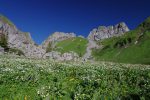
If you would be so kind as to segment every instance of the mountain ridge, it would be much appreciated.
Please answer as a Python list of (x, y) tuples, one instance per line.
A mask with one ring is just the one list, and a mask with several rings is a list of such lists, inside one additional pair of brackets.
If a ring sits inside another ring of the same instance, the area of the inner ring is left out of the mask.
[(130, 31), (123, 35), (119, 37), (113, 37), (106, 39), (102, 41), (99, 41), (99, 44), (103, 46), (101, 49), (94, 50), (93, 53), (93, 54), (97, 60), (101, 60), (117, 62), (126, 63), (135, 63), (150, 64), (150, 58), (149, 53), (150, 49), (150, 17), (149, 17), (141, 23), (136, 29)]
[[(16, 51), (13, 49), (17, 49), (22, 51), (26, 57), (39, 58), (53, 58), (60, 59), (60, 57), (64, 60), (69, 59), (73, 60), (75, 58), (71, 55), (79, 55), (75, 57), (86, 59), (95, 59), (95, 57), (99, 56), (99, 53), (95, 53), (98, 55), (93, 55), (94, 50), (100, 51), (107, 47), (107, 45), (104, 45), (99, 42), (100, 41), (108, 41), (106, 42), (113, 40), (110, 44), (111, 46), (113, 42), (116, 38), (116, 46), (120, 46), (122, 42), (117, 42), (119, 41), (118, 38), (124, 38), (130, 35), (132, 36), (130, 41), (130, 38), (124, 42), (122, 43), (126, 43), (132, 41), (132, 37), (133, 38), (137, 37), (137, 34), (134, 34), (138, 32), (139, 36), (138, 38), (140, 38), (140, 34), (142, 37), (142, 34), (150, 30), (150, 18), (148, 18), (135, 29), (130, 31), (127, 25), (123, 22), (120, 23), (113, 26), (100, 26), (96, 28), (93, 29), (89, 34), (87, 38), (85, 38), (82, 36), (76, 36), (76, 34), (72, 32), (68, 33), (60, 32), (55, 32), (49, 35), (49, 37), (43, 41), (41, 45), (35, 45), (37, 44), (33, 41), (31, 36), (30, 33), (24, 32), (22, 32), (19, 30), (17, 28), (13, 23), (4, 16), (0, 16), (0, 38), (2, 34), (6, 36), (8, 40), (8, 46), (11, 52), (12, 51)], [(82, 54), (80, 54), (80, 48), (85, 46), (87, 47), (82, 49)], [(79, 43), (81, 42), (80, 41), (89, 41), (87, 42)], [(76, 39), (79, 41), (72, 41), (75, 39)], [(64, 46), (68, 43), (71, 43), (67, 45), (69, 46)], [(139, 41), (134, 41), (134, 43), (138, 42)], [(1, 38), (0, 40), (0, 46), (1, 44)], [(78, 47), (79, 53), (77, 50)], [(77, 38), (78, 38), (80, 39), (78, 40)], [(65, 54), (64, 55), (64, 56), (61, 55)], [(74, 45), (76, 46), (71, 46)]]

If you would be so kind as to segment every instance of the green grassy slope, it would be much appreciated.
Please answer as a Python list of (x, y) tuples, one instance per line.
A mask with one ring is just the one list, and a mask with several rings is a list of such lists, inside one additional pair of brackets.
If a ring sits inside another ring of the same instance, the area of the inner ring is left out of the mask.
[(14, 24), (7, 18), (1, 14), (0, 15), (0, 20), (1, 18), (3, 22), (4, 20), (4, 22), (9, 24), (10, 26), (14, 26)]
[(75, 63), (67, 63), (55, 62), (48, 59), (47, 60), (43, 59), (36, 59), (16, 58), (9, 56), (0, 56), (0, 100), (119, 100), (149, 100), (150, 96), (150, 66), (142, 65), (133, 65), (113, 63), (103, 62), (92, 64), (87, 63), (83, 64), (81, 62)]
[(77, 38), (72, 38), (65, 40), (62, 41), (57, 43), (56, 46), (55, 50), (60, 52), (63, 53), (71, 51), (73, 51), (77, 53), (81, 56), (83, 56), (84, 55), (86, 51), (86, 47), (88, 42), (87, 39), (79, 38), (81, 37), (75, 37)]
[(104, 48), (100, 50), (93, 50), (93, 54), (96, 59), (99, 60), (103, 60), (119, 62), (130, 63), (137, 63), (150, 64), (150, 53), (149, 55), (150, 49), (150, 18), (149, 18), (143, 22), (143, 23), (138, 26), (138, 28), (123, 35), (124, 36), (109, 38), (111, 39), (106, 39), (102, 41), (100, 41), (98, 42), (104, 46)]

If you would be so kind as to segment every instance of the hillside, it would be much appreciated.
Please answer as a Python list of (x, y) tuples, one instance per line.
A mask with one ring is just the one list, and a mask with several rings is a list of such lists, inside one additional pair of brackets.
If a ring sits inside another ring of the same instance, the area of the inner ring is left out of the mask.
[(103, 45), (103, 48), (98, 50), (93, 50), (93, 57), (94, 55), (95, 59), (100, 60), (113, 61), (117, 62), (132, 63), (137, 63), (150, 64), (150, 57), (149, 53), (150, 49), (150, 18), (147, 18), (144, 22), (139, 25), (136, 29), (129, 32), (119, 37), (114, 37), (100, 41), (98, 41), (99, 45)]
[(56, 49), (55, 50), (60, 52), (63, 53), (67, 52), (72, 51), (76, 52), (79, 56), (83, 56), (85, 54), (86, 50), (86, 48), (88, 41), (87, 39), (79, 37), (73, 37), (75, 38), (70, 38), (57, 43), (56, 45)]

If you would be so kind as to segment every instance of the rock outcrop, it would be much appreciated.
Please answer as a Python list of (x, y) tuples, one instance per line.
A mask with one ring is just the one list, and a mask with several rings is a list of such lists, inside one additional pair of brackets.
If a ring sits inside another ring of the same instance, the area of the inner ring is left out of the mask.
[(77, 61), (79, 58), (78, 54), (74, 52), (69, 52), (61, 54), (61, 53), (56, 51), (52, 51), (47, 53), (42, 57), (44, 58), (48, 58), (61, 61), (71, 61), (69, 60)]
[(62, 54), (62, 59), (65, 61), (73, 60), (76, 61), (79, 59), (79, 55), (77, 53), (73, 52), (70, 52)]
[(59, 41), (63, 41), (63, 40), (71, 38), (76, 37), (76, 34), (74, 33), (68, 33), (60, 32), (56, 32), (54, 33), (47, 38), (42, 44), (41, 46), (43, 49), (47, 49), (46, 48), (50, 42), (54, 44)]
[(46, 51), (41, 48), (35, 45), (35, 43), (31, 38), (30, 33), (28, 33), (22, 32), (17, 29), (15, 25), (14, 25), (7, 19), (3, 16), (0, 16), (0, 33), (1, 35), (5, 35), (7, 38), (8, 47), (11, 48), (16, 48), (22, 51), (24, 52), (22, 53), (24, 53), (26, 57), (32, 57), (41, 58), (42, 56), (45, 52)]
[[(37, 46), (33, 40), (32, 39), (30, 35), (30, 33), (24, 32), (19, 31), (14, 24), (5, 17), (0, 15), (0, 37), (3, 36), (7, 37), (7, 44), (9, 48), (14, 48), (20, 50), (24, 53), (26, 57), (39, 58), (50, 58), (64, 61), (65, 60), (73, 60), (79, 56), (76, 53), (70, 52), (62, 54), (56, 51), (54, 51), (46, 53), (46, 48), (49, 42), (56, 43), (54, 42), (60, 41), (71, 38), (75, 37), (77, 36), (73, 33), (56, 32), (49, 36), (48, 39), (43, 42), (41, 46)], [(1, 55), (4, 51), (4, 48), (1, 47), (0, 50)]]
[(114, 26), (107, 26), (109, 27), (104, 26), (100, 26), (97, 28), (93, 29), (90, 33), (88, 37), (89, 40), (91, 40), (95, 41), (104, 39), (109, 38), (115, 36), (119, 36), (129, 31), (129, 29), (127, 25), (123, 22), (121, 23), (120, 23)]
[(114, 26), (107, 26), (109, 27), (103, 26), (99, 26), (99, 27), (92, 30), (88, 36), (88, 40), (89, 42), (87, 46), (86, 53), (83, 57), (83, 59), (90, 59), (92, 58), (92, 54), (90, 53), (92, 53), (92, 49), (94, 48), (98, 49), (96, 48), (101, 48), (101, 46), (96, 44), (95, 40), (96, 41), (101, 40), (115, 36), (119, 36), (124, 34), (125, 33), (129, 31), (129, 29), (125, 23), (123, 22), (121, 23), (120, 23)]

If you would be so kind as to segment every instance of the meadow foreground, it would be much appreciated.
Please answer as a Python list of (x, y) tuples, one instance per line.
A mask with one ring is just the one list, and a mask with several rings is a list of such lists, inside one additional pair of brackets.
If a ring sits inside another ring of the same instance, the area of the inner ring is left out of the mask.
[(59, 62), (47, 59), (46, 60), (42, 59), (30, 59), (18, 57), (15, 58), (10, 56), (1, 56), (0, 59), (0, 99), (9, 100), (39, 100), (43, 99), (48, 100), (86, 100), (99, 100), (128, 99), (138, 100), (139, 99), (146, 100), (150, 99), (150, 65), (139, 65), (121, 64), (117, 63), (101, 62), (92, 64), (88, 63), (72, 62)]

